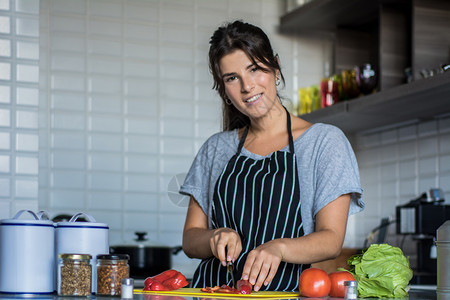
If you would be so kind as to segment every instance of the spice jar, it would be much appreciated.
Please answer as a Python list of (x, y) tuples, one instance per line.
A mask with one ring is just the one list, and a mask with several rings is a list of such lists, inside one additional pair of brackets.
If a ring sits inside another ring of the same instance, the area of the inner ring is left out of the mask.
[(121, 289), (122, 279), (129, 278), (129, 267), (128, 263), (129, 259), (129, 255), (123, 254), (106, 254), (102, 255), (97, 255), (97, 295), (120, 296), (121, 294)]
[(91, 295), (92, 273), (92, 267), (90, 263), (92, 256), (87, 254), (60, 254), (58, 257), (58, 294), (65, 296), (87, 296)]
[(129, 278), (124, 278), (123, 280), (122, 278), (122, 283), (121, 290), (122, 288), (121, 294), (121, 298), (124, 299), (133, 299), (134, 280), (135, 279)]
[(344, 284), (344, 295), (345, 293), (344, 299), (347, 300), (356, 300), (357, 298), (357, 282), (355, 281), (345, 281)]

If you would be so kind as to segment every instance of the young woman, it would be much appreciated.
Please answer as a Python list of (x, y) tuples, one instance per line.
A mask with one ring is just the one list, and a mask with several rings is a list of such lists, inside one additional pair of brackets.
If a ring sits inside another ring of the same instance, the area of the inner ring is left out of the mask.
[(223, 102), (223, 131), (210, 137), (200, 149), (179, 192), (191, 196), (183, 236), (183, 249), (189, 257), (202, 259), (194, 275), (191, 287), (200, 287), (230, 284), (231, 278), (227, 271), (227, 264), (234, 263), (234, 277), (248, 279), (255, 290), (293, 291), (298, 289), (298, 277), (304, 267), (312, 263), (334, 258), (340, 253), (344, 240), (348, 215), (363, 210), (362, 194), (357, 163), (351, 147), (343, 132), (331, 125), (313, 124), (292, 115), (283, 107), (276, 87), (284, 80), (277, 56), (273, 52), (269, 39), (261, 29), (251, 24), (235, 21), (217, 29), (210, 40), (209, 61), (215, 87)]

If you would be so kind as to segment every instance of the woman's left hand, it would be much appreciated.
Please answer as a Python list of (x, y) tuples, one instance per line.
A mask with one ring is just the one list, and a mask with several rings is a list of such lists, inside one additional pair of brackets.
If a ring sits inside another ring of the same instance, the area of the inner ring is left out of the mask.
[(242, 278), (249, 281), (254, 286), (253, 289), (257, 292), (263, 284), (267, 286), (272, 279), (273, 279), (282, 260), (282, 245), (281, 240), (273, 240), (259, 246), (253, 250), (249, 252), (243, 269)]

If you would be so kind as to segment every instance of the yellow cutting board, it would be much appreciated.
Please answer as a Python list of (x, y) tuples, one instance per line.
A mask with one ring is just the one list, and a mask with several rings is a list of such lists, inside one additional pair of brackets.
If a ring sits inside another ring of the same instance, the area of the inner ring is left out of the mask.
[(287, 299), (300, 298), (300, 293), (288, 292), (266, 291), (253, 292), (250, 294), (239, 294), (217, 293), (211, 293), (203, 292), (198, 288), (181, 288), (181, 289), (169, 291), (147, 291), (135, 289), (133, 293), (140, 294), (147, 294), (164, 295), (190, 297), (215, 298), (267, 298), (283, 298)]

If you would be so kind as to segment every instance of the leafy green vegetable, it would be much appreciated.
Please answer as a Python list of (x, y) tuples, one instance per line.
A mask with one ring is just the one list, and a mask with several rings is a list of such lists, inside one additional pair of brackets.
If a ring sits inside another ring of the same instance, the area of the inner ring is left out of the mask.
[(400, 248), (384, 244), (373, 244), (361, 254), (354, 255), (348, 259), (349, 270), (354, 276), (358, 284), (358, 297), (408, 297), (408, 288), (409, 282), (413, 276), (413, 272), (409, 264), (409, 259), (405, 257)]

